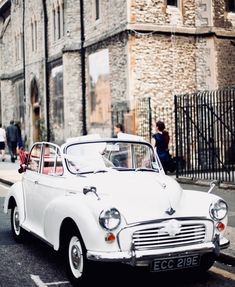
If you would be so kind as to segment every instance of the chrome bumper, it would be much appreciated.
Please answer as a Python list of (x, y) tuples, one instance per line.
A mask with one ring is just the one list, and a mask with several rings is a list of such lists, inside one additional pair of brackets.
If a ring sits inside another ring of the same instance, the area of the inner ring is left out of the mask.
[(138, 263), (142, 264), (145, 261), (147, 265), (152, 259), (163, 257), (179, 256), (188, 255), (198, 253), (196, 254), (214, 253), (218, 256), (218, 249), (224, 249), (228, 247), (230, 243), (226, 238), (220, 240), (219, 246), (214, 242), (203, 243), (192, 246), (183, 246), (175, 248), (168, 248), (152, 250), (140, 250), (142, 251), (136, 250), (125, 251), (109, 252), (105, 252), (93, 251), (91, 250), (87, 251), (87, 258), (94, 261), (115, 262), (119, 262), (126, 263), (130, 264), (134, 266), (138, 265)]

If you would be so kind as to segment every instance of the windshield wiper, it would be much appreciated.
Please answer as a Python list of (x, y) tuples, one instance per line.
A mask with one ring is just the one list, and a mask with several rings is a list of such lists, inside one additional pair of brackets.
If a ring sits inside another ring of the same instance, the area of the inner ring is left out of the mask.
[(93, 171), (94, 174), (99, 173), (104, 173), (109, 171), (106, 169), (98, 169)]
[(158, 172), (158, 170), (150, 168), (140, 167), (135, 169), (136, 172), (141, 171), (157, 172)]

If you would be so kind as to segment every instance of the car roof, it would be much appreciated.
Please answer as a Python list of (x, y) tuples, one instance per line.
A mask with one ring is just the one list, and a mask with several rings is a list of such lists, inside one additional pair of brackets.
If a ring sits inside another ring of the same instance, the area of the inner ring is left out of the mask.
[(89, 142), (110, 141), (126, 141), (126, 142), (130, 141), (147, 143), (148, 142), (143, 139), (145, 138), (136, 135), (124, 133), (119, 133), (117, 138), (106, 137), (102, 138), (99, 134), (92, 134), (76, 137), (69, 138), (67, 139), (65, 144), (76, 143)]

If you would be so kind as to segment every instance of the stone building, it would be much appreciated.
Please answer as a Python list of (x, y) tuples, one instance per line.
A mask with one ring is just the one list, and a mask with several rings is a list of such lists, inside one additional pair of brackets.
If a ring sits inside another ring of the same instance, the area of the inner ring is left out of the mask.
[[(234, 84), (235, 68), (235, 2), (228, 0), (72, 0), (0, 0), (0, 119), (5, 127), (12, 118), (20, 122), (27, 146), (36, 140), (45, 139), (61, 143), (67, 138), (89, 133), (98, 133), (109, 136), (112, 134), (113, 117), (116, 111), (120, 110), (128, 132), (134, 132), (139, 134), (146, 122), (146, 115), (136, 108), (150, 98), (154, 108), (173, 107), (174, 94), (192, 93), (196, 91), (216, 89)], [(155, 119), (161, 118), (161, 114), (157, 114)]]

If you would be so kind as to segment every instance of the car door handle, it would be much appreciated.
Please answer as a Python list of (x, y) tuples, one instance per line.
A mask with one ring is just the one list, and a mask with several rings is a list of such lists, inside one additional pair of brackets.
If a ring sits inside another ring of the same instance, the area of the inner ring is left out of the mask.
[(38, 184), (38, 181), (36, 180), (33, 182), (36, 184)]

